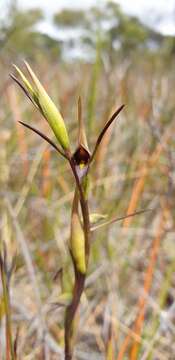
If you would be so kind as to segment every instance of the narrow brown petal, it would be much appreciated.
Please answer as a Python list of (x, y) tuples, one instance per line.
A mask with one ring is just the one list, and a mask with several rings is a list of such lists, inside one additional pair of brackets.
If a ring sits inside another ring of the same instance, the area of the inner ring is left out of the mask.
[(36, 104), (32, 98), (29, 93), (20, 81), (12, 74), (10, 74), (10, 76), (17, 84), (22, 90), (26, 96), (27, 96), (34, 106), (38, 109), (38, 105)]
[(67, 159), (66, 155), (60, 150), (54, 142), (41, 132), (37, 129), (36, 129), (33, 127), (21, 121), (18, 122), (27, 128), (31, 130), (41, 137), (42, 138), (47, 142), (58, 152), (65, 158)]
[(102, 140), (104, 135), (109, 127), (116, 118), (121, 111), (124, 107), (125, 106), (124, 104), (120, 106), (114, 113), (109, 120), (105, 125), (98, 138), (93, 152), (91, 158), (90, 162), (92, 162), (92, 161), (94, 158), (96, 154), (98, 148)]

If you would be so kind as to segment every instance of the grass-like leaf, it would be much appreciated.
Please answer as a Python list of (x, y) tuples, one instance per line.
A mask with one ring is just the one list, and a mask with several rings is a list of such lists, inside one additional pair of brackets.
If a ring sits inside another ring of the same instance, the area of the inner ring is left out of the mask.
[(102, 227), (107, 226), (111, 224), (125, 219), (137, 215), (150, 211), (152, 211), (152, 209), (142, 209), (144, 210), (137, 211), (133, 213), (119, 217), (116, 217), (108, 221), (102, 223), (98, 225), (91, 227), (91, 231), (94, 231)]

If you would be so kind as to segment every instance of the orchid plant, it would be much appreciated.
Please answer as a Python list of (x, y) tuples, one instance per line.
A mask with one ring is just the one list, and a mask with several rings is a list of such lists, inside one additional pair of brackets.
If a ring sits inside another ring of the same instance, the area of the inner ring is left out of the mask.
[[(116, 221), (127, 217), (114, 218), (94, 226), (95, 219), (103, 219), (105, 216), (98, 214), (90, 214), (89, 207), (89, 175), (91, 167), (103, 138), (107, 130), (125, 106), (123, 104), (118, 108), (107, 122), (97, 138), (93, 151), (89, 151), (82, 114), (81, 98), (78, 99), (78, 142), (76, 151), (72, 153), (69, 137), (65, 123), (58, 109), (48, 95), (33, 71), (27, 62), (25, 62), (25, 67), (28, 73), (30, 81), (18, 67), (14, 65), (17, 75), (11, 74), (11, 78), (17, 83), (32, 103), (46, 120), (51, 128), (57, 140), (58, 145), (39, 130), (30, 125), (20, 121), (20, 123), (40, 136), (60, 154), (69, 164), (75, 180), (75, 185), (74, 196), (72, 206), (69, 247), (74, 269), (74, 282), (72, 292), (65, 310), (65, 360), (72, 360), (75, 341), (75, 336), (78, 325), (77, 312), (80, 302), (81, 296), (85, 288), (85, 281), (87, 277), (91, 243), (91, 235), (93, 231), (102, 226), (108, 225)], [(140, 213), (146, 210), (142, 210), (126, 216), (132, 216)]]

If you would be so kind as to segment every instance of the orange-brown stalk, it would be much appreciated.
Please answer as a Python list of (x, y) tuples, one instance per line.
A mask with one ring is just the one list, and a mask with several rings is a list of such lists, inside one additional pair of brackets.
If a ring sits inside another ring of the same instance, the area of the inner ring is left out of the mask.
[[(150, 156), (147, 162), (142, 166), (140, 171), (139, 171), (141, 175), (135, 182), (131, 196), (129, 204), (127, 211), (127, 215), (134, 212), (136, 210), (139, 199), (143, 191), (146, 177), (149, 175), (150, 168), (151, 168), (156, 165), (157, 162), (165, 146), (169, 140), (171, 136), (172, 132), (172, 128), (168, 128), (168, 129), (163, 136), (162, 141), (162, 142), (157, 144), (156, 148)], [(131, 216), (130, 218), (126, 218), (123, 223), (123, 226), (127, 228), (128, 228), (133, 220)]]
[(50, 148), (48, 148), (44, 151), (43, 158), (43, 164), (42, 179), (43, 179), (42, 186), (42, 195), (45, 197), (47, 197), (49, 194), (51, 186), (50, 177), (50, 169), (49, 165), (50, 161)]
[(20, 108), (18, 104), (18, 100), (16, 92), (16, 91), (12, 86), (7, 88), (7, 94), (9, 102), (14, 119), (15, 124), (16, 126), (18, 141), (20, 151), (22, 159), (23, 165), (23, 169), (25, 177), (28, 173), (28, 171), (29, 167), (27, 154), (28, 154), (27, 144), (25, 138), (25, 132), (24, 128), (19, 125), (19, 121), (21, 121), (23, 120), (21, 115)]
[(116, 360), (122, 360), (124, 359), (124, 355), (126, 352), (129, 344), (131, 340), (131, 336), (130, 331), (124, 340), (121, 346), (118, 354)]
[[(140, 298), (138, 302), (138, 315), (134, 325), (134, 331), (136, 335), (141, 336), (145, 315), (146, 306), (148, 301), (148, 295), (150, 291), (152, 283), (155, 267), (160, 247), (160, 243), (164, 232), (164, 214), (162, 213), (157, 231), (156, 235), (153, 241), (152, 246), (150, 251), (149, 262), (148, 266), (145, 273), (144, 287), (144, 291)], [(131, 348), (130, 359), (132, 360), (136, 360), (137, 358), (138, 353), (139, 349), (139, 343), (135, 340)]]

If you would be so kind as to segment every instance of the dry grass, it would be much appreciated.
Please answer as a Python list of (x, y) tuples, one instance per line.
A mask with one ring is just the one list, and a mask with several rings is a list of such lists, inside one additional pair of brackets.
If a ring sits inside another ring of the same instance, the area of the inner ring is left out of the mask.
[[(109, 217), (120, 216), (145, 208), (151, 208), (153, 211), (102, 228), (93, 232), (93, 240), (90, 267), (80, 311), (80, 322), (75, 359), (81, 360), (92, 359), (123, 360), (128, 359), (151, 360), (160, 359), (173, 360), (175, 331), (174, 316), (175, 300), (174, 285), (174, 168), (175, 164), (174, 151), (174, 101), (173, 94), (175, 83), (173, 72), (173, 65), (166, 66), (163, 59), (153, 63), (138, 59), (136, 63), (129, 64), (127, 70), (124, 64), (117, 63), (107, 78), (104, 68), (100, 69), (96, 85), (95, 110), (92, 123), (88, 124), (89, 89), (91, 85), (92, 66), (81, 64), (66, 66), (55, 64), (32, 64), (35, 70), (61, 109), (72, 138), (76, 139), (77, 124), (76, 117), (76, 104), (80, 91), (83, 98), (83, 115), (87, 124), (91, 148), (99, 131), (112, 110), (124, 102), (127, 106), (118, 121), (108, 133), (100, 150), (92, 171), (92, 188), (93, 196), (90, 201), (91, 212), (108, 213)], [(62, 284), (60, 277), (53, 277), (59, 269), (63, 267), (64, 283), (69, 288), (72, 274), (67, 245), (69, 234), (70, 205), (72, 200), (73, 179), (65, 162), (30, 132), (17, 125), (17, 120), (28, 122), (48, 134), (48, 127), (14, 85), (6, 82), (11, 65), (1, 66), (2, 77), (1, 81), (0, 134), (0, 158), (1, 170), (0, 174), (1, 196), (0, 200), (1, 214), (0, 224), (1, 238), (6, 245), (8, 263), (15, 255), (17, 264), (10, 283), (12, 331), (13, 342), (19, 327), (17, 347), (17, 360), (45, 359), (50, 360), (63, 358), (63, 334), (64, 306), (58, 304)], [(0, 287), (0, 359), (4, 360), (6, 350), (2, 287)]]

